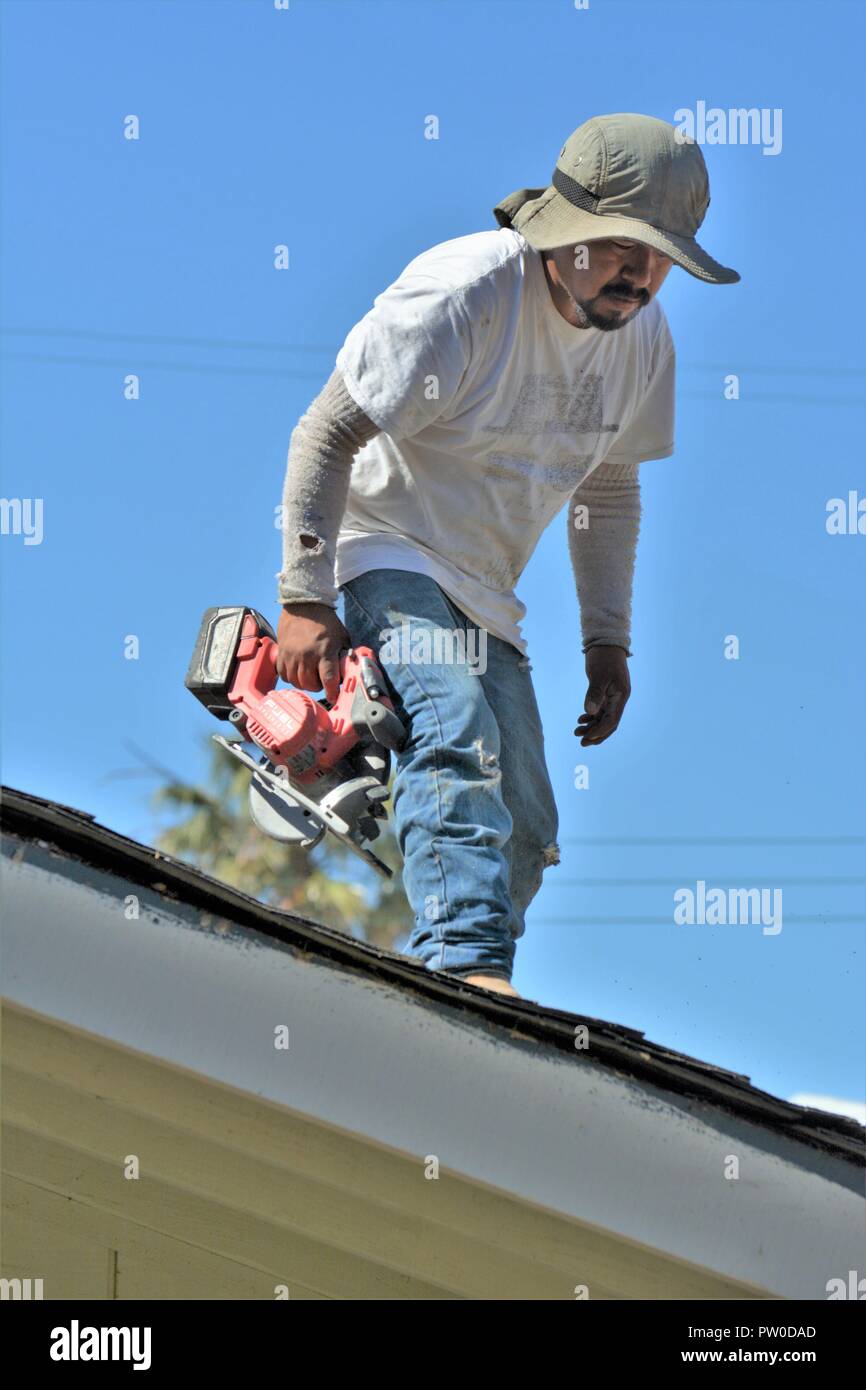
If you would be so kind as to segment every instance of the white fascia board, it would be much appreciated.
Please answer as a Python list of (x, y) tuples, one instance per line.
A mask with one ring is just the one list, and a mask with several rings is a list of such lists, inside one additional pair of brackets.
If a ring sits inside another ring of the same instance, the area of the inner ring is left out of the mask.
[[(223, 922), (204, 926), (196, 910), (57, 855), (45, 864), (5, 861), (4, 994), (25, 1007), (410, 1155), (436, 1155), (444, 1168), (784, 1298), (827, 1299), (826, 1283), (862, 1266), (865, 1203), (857, 1186), (863, 1175), (844, 1160), (696, 1100), (687, 1100), (593, 1062), (585, 1051), (568, 1056), (367, 975), (308, 956), (258, 933)], [(124, 916), (125, 896), (136, 895), (141, 905), (137, 921)], [(274, 1049), (274, 1029), (290, 1028), (289, 1051)], [(730, 1154), (739, 1161), (739, 1180), (724, 1177)]]

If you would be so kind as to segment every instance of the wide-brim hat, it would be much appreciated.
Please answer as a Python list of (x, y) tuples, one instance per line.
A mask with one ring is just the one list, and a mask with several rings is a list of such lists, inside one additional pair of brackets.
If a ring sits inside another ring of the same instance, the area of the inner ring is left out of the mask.
[(605, 238), (623, 238), (641, 242), (667, 255), (692, 275), (708, 283), (723, 284), (739, 282), (740, 274), (713, 259), (694, 239), (710, 203), (708, 172), (700, 147), (674, 126), (655, 118), (632, 113), (594, 117), (574, 131), (562, 148), (550, 184), (545, 188), (523, 188), (510, 195), (493, 209), (500, 226), (513, 227), (538, 251)]

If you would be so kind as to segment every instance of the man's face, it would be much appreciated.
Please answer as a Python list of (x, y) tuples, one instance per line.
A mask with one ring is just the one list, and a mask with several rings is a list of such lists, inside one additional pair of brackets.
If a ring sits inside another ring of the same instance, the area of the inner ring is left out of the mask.
[(553, 261), (560, 285), (588, 323), (601, 330), (615, 330), (625, 325), (654, 297), (670, 270), (672, 262), (668, 256), (638, 242), (618, 238), (594, 240), (583, 245), (557, 248), (548, 254)]

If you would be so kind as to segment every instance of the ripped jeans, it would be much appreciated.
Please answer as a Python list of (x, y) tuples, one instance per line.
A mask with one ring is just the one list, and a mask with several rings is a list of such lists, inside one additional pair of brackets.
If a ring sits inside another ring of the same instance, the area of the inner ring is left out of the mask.
[(525, 931), (524, 915), (541, 883), (544, 867), (559, 862), (557, 812), (544, 755), (543, 736), (528, 662), (514, 646), (477, 627), (429, 576), (395, 569), (377, 569), (344, 583), (345, 625), (355, 646), (368, 645), (378, 656), (389, 681), (396, 710), (410, 733), (405, 748), (395, 759), (393, 822), (404, 861), (403, 883), (415, 920), (406, 952), (434, 970), (461, 976), (480, 973), (511, 979), (516, 941)]

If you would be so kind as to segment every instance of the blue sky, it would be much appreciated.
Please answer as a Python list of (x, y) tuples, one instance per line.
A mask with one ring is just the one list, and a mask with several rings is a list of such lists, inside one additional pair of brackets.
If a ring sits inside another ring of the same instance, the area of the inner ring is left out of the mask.
[[(633, 110), (666, 118), (697, 105), (782, 110), (782, 151), (768, 156), (757, 145), (706, 146), (713, 200), (700, 239), (743, 283), (711, 288), (675, 269), (661, 292), (679, 354), (676, 455), (643, 466), (644, 516), (636, 577), (632, 700), (619, 733), (601, 748), (581, 750), (572, 734), (585, 690), (563, 515), (548, 530), (519, 587), (562, 826), (563, 865), (548, 872), (518, 949), (515, 984), (528, 998), (643, 1029), (651, 1039), (746, 1074), (766, 1090), (864, 1100), (863, 560), (866, 537), (826, 534), (827, 499), (866, 491), (862, 461), (864, 382), (860, 257), (863, 5), (595, 0), (581, 12), (568, 0), (298, 0), (281, 12), (268, 0), (102, 0), (3, 4), (3, 497), (45, 499), (42, 544), (3, 534), (3, 781), (90, 810), (104, 823), (148, 842), (155, 835), (147, 779), (111, 776), (136, 764), (130, 743), (190, 778), (203, 774), (208, 721), (182, 685), (201, 610), (213, 603), (249, 602), (274, 617), (279, 545), (273, 521), (291, 428), (328, 375), (344, 335), (410, 259), (433, 243), (492, 226), (491, 206), (516, 187), (546, 184), (564, 137), (591, 114)], [(710, 886), (781, 888), (784, 929), (673, 925), (673, 893), (702, 879)], [(123, 399), (126, 374), (141, 375), (141, 400)], [(290, 270), (272, 268), (276, 244), (290, 246)], [(723, 378), (740, 376), (740, 400), (724, 400)], [(575, 764), (590, 766), (589, 790), (574, 789)], [(127, 115), (139, 116), (140, 139), (122, 138)], [(439, 140), (423, 138), (427, 115), (439, 116)], [(138, 661), (123, 658), (128, 633), (140, 640)], [(740, 659), (724, 659), (727, 635), (739, 637)]]

